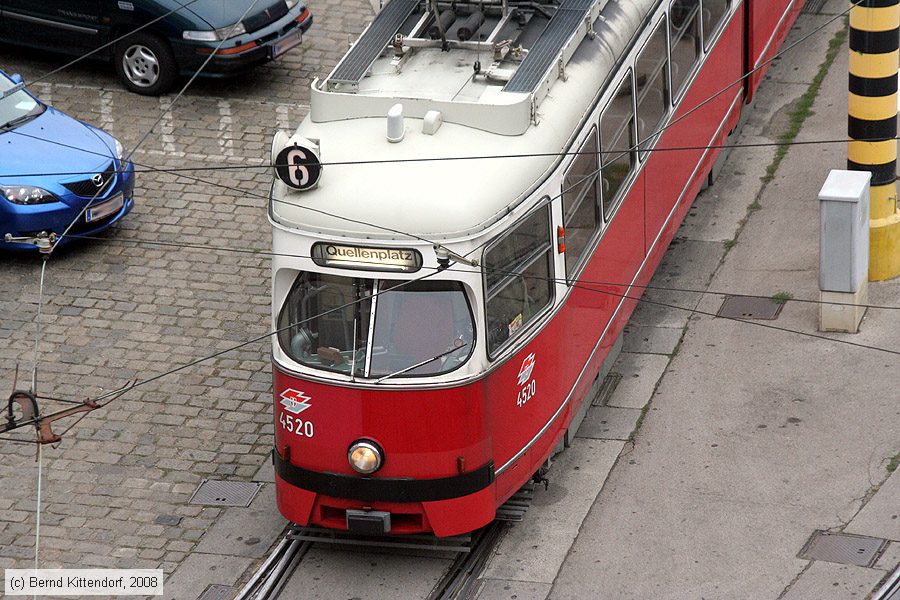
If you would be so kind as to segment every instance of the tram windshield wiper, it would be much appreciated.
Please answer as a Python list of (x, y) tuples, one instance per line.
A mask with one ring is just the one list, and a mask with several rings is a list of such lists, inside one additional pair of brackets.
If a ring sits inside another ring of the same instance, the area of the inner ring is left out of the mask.
[(455, 346), (445, 351), (430, 358), (384, 376), (373, 382), (377, 384), (395, 376), (408, 372), (437, 360), (447, 355), (451, 354), (468, 346), (468, 342), (458, 346)]

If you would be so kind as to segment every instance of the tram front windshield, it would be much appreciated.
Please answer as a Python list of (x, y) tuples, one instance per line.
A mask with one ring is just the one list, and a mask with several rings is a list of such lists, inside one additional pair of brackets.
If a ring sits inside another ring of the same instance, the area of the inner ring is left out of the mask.
[(403, 281), (354, 278), (306, 272), (299, 275), (287, 296), (279, 317), (279, 345), (291, 359), (309, 367), (367, 378), (401, 377), (435, 375), (452, 371), (466, 362), (474, 347), (474, 331), (472, 313), (461, 283), (449, 281)]

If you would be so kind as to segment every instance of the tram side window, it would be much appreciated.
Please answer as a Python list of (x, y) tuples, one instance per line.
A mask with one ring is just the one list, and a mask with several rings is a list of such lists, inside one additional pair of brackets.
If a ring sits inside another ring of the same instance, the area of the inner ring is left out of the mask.
[(709, 51), (710, 43), (721, 23), (728, 9), (728, 0), (701, 0), (702, 4), (702, 20), (704, 40), (704, 48)]
[(658, 26), (637, 58), (635, 74), (637, 94), (638, 137), (642, 153), (649, 145), (650, 139), (654, 136), (665, 117), (669, 106), (668, 71), (668, 55), (666, 44), (665, 19)]
[(597, 186), (599, 166), (598, 161), (598, 145), (596, 128), (592, 128), (587, 138), (581, 147), (579, 153), (566, 173), (563, 184), (562, 204), (566, 243), (565, 261), (567, 276), (572, 277), (589, 243), (600, 224)]
[(700, 38), (700, 0), (677, 0), (671, 5), (670, 18), (670, 49), (672, 65), (672, 84), (675, 96), (679, 95), (687, 82), (689, 76), (695, 66), (699, 61), (701, 49)]
[(551, 262), (552, 258), (549, 213), (549, 206), (537, 210), (487, 250), (484, 257), (488, 354), (492, 355), (525, 328), (552, 301), (553, 293)]
[(630, 71), (620, 85), (613, 99), (600, 116), (601, 173), (601, 198), (604, 220), (609, 220), (619, 200), (620, 189), (631, 171), (635, 162), (634, 143), (634, 123), (633, 90)]

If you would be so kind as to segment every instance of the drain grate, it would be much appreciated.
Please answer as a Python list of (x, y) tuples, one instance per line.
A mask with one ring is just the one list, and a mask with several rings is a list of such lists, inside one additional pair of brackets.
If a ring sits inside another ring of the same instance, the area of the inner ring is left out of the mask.
[(232, 600), (235, 596), (238, 590), (235, 587), (231, 586), (216, 584), (211, 584), (198, 598), (197, 600)]
[(760, 319), (773, 320), (777, 318), (783, 306), (783, 302), (779, 303), (769, 298), (738, 296), (727, 296), (716, 315), (720, 317), (736, 319)]
[(805, 14), (820, 14), (825, 4), (825, 0), (807, 0), (802, 9), (801, 12)]
[(876, 561), (887, 544), (887, 540), (865, 536), (837, 533), (832, 533), (816, 530), (798, 557), (800, 558), (867, 567), (871, 567)]
[(622, 375), (615, 372), (609, 372), (603, 380), (592, 403), (592, 406), (602, 406), (606, 405), (622, 379)]
[(248, 507), (263, 484), (259, 483), (237, 481), (203, 480), (190, 499), (189, 504), (242, 507)]

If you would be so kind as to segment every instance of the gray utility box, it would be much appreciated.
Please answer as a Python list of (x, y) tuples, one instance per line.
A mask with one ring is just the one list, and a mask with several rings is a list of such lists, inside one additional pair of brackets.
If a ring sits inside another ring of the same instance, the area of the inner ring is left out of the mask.
[(869, 196), (871, 173), (866, 171), (831, 170), (819, 194), (820, 206), (820, 290), (825, 291), (855, 293), (868, 278), (869, 232)]

